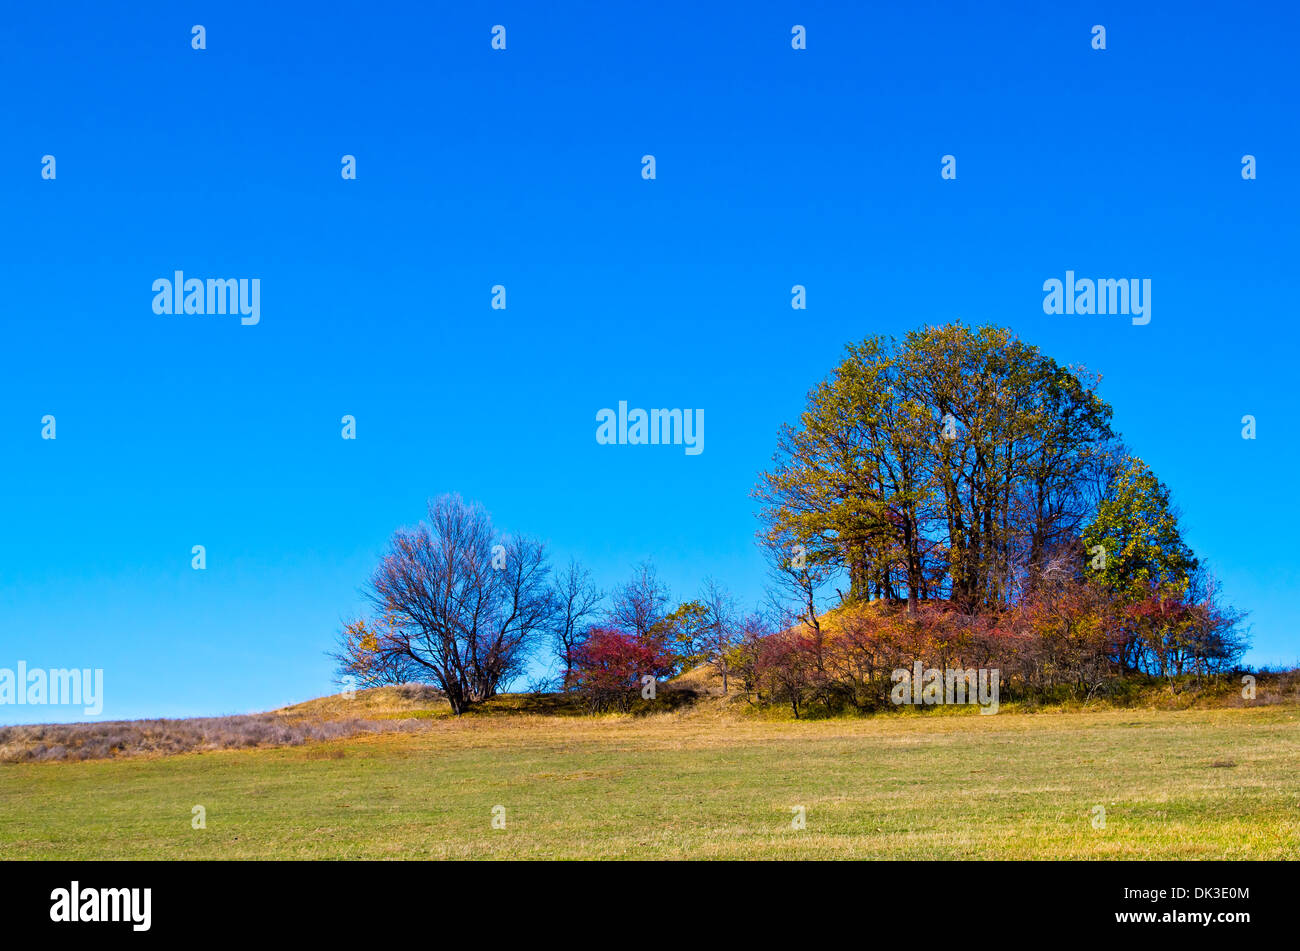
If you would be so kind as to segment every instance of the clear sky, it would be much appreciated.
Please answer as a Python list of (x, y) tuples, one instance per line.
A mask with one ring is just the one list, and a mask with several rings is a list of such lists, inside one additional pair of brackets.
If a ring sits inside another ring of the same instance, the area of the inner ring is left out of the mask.
[[(452, 490), (485, 504), (501, 527), (546, 538), (558, 563), (577, 555), (608, 588), (648, 558), (683, 599), (710, 573), (752, 605), (764, 583), (751, 490), (777, 435), (851, 340), (957, 319), (1006, 325), (1056, 359), (1098, 371), (1119, 431), (1170, 487), (1192, 547), (1222, 577), (1229, 602), (1252, 613), (1252, 664), (1300, 662), (1296, 412), (1297, 12), (1291, 4), (1084, 3), (964, 4), (688, 3), (317, 4), (292, 12), (270, 3), (13, 4), (0, 31), (0, 242), (0, 666), (104, 668), (106, 718), (252, 712), (331, 691), (328, 649), (393, 529), (421, 519), (427, 497)], [(594, 413), (617, 404), (704, 409), (706, 450), (597, 445)], [(180, 269), (189, 277), (260, 279), (261, 321), (154, 314), (152, 283)], [(1153, 319), (1043, 314), (1044, 280), (1077, 276), (1150, 278)], [(0, 722), (82, 719), (79, 708), (3, 707)], [(792, 285), (807, 286), (807, 311), (791, 310)], [(1258, 180), (1242, 180), (1242, 155), (1257, 156)], [(1257, 416), (1258, 439), (1241, 439), (1242, 415)], [(807, 50), (791, 49), (792, 25), (807, 27)], [(956, 156), (957, 179), (940, 179), (942, 155)], [(342, 155), (357, 157), (357, 180), (341, 178)], [(507, 287), (507, 309), (489, 307), (494, 284)], [(357, 440), (340, 438), (343, 415), (356, 416)], [(507, 49), (490, 49), (493, 25), (506, 26)], [(192, 25), (206, 26), (206, 50), (191, 49)], [(1106, 50), (1091, 49), (1093, 24), (1106, 26)], [(642, 180), (642, 155), (655, 155), (657, 179)], [(195, 544), (206, 546), (207, 570), (190, 568)], [(57, 439), (40, 438), (44, 415), (56, 416)], [(56, 179), (40, 176), (45, 154), (56, 156)]]

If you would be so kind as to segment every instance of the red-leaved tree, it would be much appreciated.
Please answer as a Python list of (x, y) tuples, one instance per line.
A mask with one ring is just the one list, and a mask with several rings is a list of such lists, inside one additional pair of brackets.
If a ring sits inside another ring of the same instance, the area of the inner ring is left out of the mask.
[(669, 674), (673, 668), (674, 658), (667, 645), (651, 634), (640, 636), (613, 626), (593, 626), (573, 652), (573, 683), (593, 711), (613, 709), (627, 711), (643, 689), (643, 678), (647, 676), (657, 678)]

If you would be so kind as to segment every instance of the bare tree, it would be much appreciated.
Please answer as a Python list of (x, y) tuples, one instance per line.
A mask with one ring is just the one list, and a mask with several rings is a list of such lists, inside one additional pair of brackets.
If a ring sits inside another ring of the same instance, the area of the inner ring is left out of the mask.
[(1187, 598), (1194, 606), (1191, 615), (1192, 619), (1186, 640), (1187, 657), (1185, 665), (1200, 679), (1204, 675), (1230, 669), (1239, 661), (1249, 645), (1245, 622), (1249, 614), (1225, 604), (1221, 597), (1221, 583), (1207, 567), (1201, 567), (1192, 574)]
[(635, 577), (615, 591), (609, 620), (616, 626), (636, 634), (637, 638), (645, 638), (655, 626), (666, 618), (669, 595), (667, 587), (660, 582), (652, 565), (644, 561), (638, 568)]
[(836, 575), (838, 570), (820, 553), (811, 553), (801, 544), (790, 541), (788, 537), (775, 535), (762, 540), (761, 546), (769, 563), (769, 584), (767, 588), (767, 598), (775, 623), (780, 627), (788, 627), (797, 623), (806, 624), (818, 639), (821, 632), (819, 601), (825, 588)]
[(591, 580), (590, 572), (581, 566), (575, 559), (571, 559), (566, 571), (556, 578), (554, 589), (555, 609), (552, 620), (551, 633), (556, 657), (565, 665), (561, 687), (566, 690), (571, 686), (574, 662), (574, 652), (589, 620), (595, 617), (604, 595)]
[(716, 666), (722, 677), (724, 695), (729, 691), (729, 654), (737, 642), (739, 627), (735, 599), (711, 577), (706, 579), (701, 597), (701, 601), (707, 610), (706, 631), (704, 637), (704, 658)]
[(456, 496), (443, 496), (428, 503), (428, 523), (394, 532), (388, 553), (371, 578), (365, 594), (380, 614), (393, 621), (376, 648), (405, 660), (426, 673), (445, 694), (457, 716), (474, 703), (489, 699), (514, 677), (523, 672), (529, 648), (536, 637), (550, 628), (554, 607), (544, 544), (527, 538), (498, 537), (485, 510)]

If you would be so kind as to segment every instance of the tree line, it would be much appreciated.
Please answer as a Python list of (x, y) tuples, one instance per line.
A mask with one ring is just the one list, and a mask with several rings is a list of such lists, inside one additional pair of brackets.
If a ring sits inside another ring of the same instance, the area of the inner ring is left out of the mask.
[(554, 572), (543, 542), (497, 532), (483, 507), (450, 494), (430, 501), (425, 523), (395, 532), (384, 557), (363, 589), (372, 611), (344, 624), (334, 656), (340, 681), (363, 687), (418, 681), (438, 686), (457, 715), (495, 696), (527, 673), (531, 661), (546, 651), (557, 673), (533, 688), (575, 691), (594, 709), (626, 709), (646, 684), (708, 662), (717, 666), (728, 690), (728, 659), (740, 627), (734, 598), (711, 578), (697, 597), (673, 606), (668, 589), (648, 562), (608, 595), (597, 588), (588, 569), (575, 560)]
[(915, 662), (998, 667), (1012, 692), (1096, 694), (1128, 674), (1201, 677), (1232, 667), (1246, 650), (1242, 613), (1222, 603), (1216, 581), (1188, 548), (1168, 489), (1112, 428), (1112, 409), (1097, 393), (1099, 378), (1082, 367), (1062, 366), (1005, 329), (954, 324), (852, 343), (828, 377), (811, 390), (799, 422), (780, 428), (773, 462), (753, 491), (771, 576), (765, 605), (744, 613), (724, 587), (708, 579), (696, 597), (676, 604), (648, 563), (607, 596), (576, 560), (554, 572), (540, 540), (499, 534), (482, 508), (451, 495), (430, 501), (426, 523), (396, 532), (364, 591), (373, 611), (344, 625), (336, 654), (340, 674), (363, 686), (419, 680), (439, 686), (458, 715), (519, 679), (545, 648), (557, 673), (544, 687), (580, 693), (592, 709), (628, 709), (644, 686), (700, 664), (712, 664), (728, 693), (734, 684), (754, 703), (788, 703), (797, 717), (812, 704), (828, 710), (883, 707), (892, 670)]
[[(811, 391), (799, 423), (781, 428), (772, 467), (759, 479), (760, 538), (795, 616), (750, 667), (767, 673), (768, 694), (797, 705), (810, 699), (830, 706), (878, 704), (890, 670), (925, 656), (967, 666), (999, 666), (1012, 689), (1097, 694), (1128, 673), (1205, 676), (1235, 665), (1246, 648), (1242, 613), (1222, 603), (1216, 580), (1188, 548), (1168, 489), (1112, 427), (1113, 410), (1097, 393), (1099, 378), (1082, 367), (1062, 366), (1004, 328), (951, 325), (918, 329), (899, 339), (877, 336), (849, 346), (834, 371)], [(823, 612), (827, 588), (834, 591), (832, 617)]]

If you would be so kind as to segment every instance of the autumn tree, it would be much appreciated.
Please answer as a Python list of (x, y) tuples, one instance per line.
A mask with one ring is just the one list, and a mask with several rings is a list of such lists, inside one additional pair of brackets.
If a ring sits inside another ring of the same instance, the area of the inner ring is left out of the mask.
[(668, 647), (674, 659), (674, 666), (679, 671), (684, 671), (704, 661), (706, 652), (706, 640), (710, 630), (709, 608), (700, 600), (690, 600), (682, 603), (651, 627), (650, 631)]
[(898, 364), (884, 338), (872, 338), (848, 348), (848, 354), (828, 379), (813, 390), (798, 427), (785, 425), (778, 434), (777, 466), (763, 475), (755, 494), (765, 508), (764, 543), (787, 557), (809, 561), (816, 567), (835, 566), (847, 573), (850, 600), (897, 596), (896, 566), (904, 565), (909, 602), (918, 597), (921, 587), (924, 506), (927, 499), (921, 468), (922, 412), (900, 389)]
[(396, 648), (398, 641), (397, 626), (399, 622), (395, 612), (391, 610), (373, 618), (355, 618), (347, 622), (340, 633), (336, 650), (330, 653), (336, 664), (336, 683), (353, 687), (368, 688), (412, 682), (419, 676), (418, 665)]
[(755, 493), (763, 508), (763, 544), (788, 550), (798, 545), (817, 566), (832, 567), (848, 578), (844, 601), (906, 600), (909, 613), (931, 597), (947, 598), (969, 613), (999, 610), (1036, 582), (1055, 555), (1071, 544), (1095, 503), (1092, 474), (1113, 452), (1109, 408), (1095, 393), (1096, 379), (1078, 369), (1062, 367), (998, 327), (971, 329), (955, 324), (912, 332), (901, 342), (877, 336), (850, 346), (837, 369), (811, 393), (799, 426), (781, 429), (773, 469), (763, 474)]
[(460, 715), (473, 704), (494, 697), (501, 687), (524, 671), (530, 648), (552, 625), (555, 609), (545, 548), (540, 542), (523, 537), (499, 536), (483, 508), (466, 503), (458, 496), (443, 496), (428, 503), (428, 522), (393, 533), (387, 553), (364, 590), (378, 615), (394, 619), (385, 636), (373, 642), (378, 662), (421, 673), (444, 692), (455, 714)]
[(1104, 496), (1098, 506), (1095, 518), (1086, 526), (1082, 538), (1090, 560), (1093, 577), (1131, 601), (1162, 589), (1169, 592), (1185, 589), (1198, 563), (1183, 538), (1177, 512), (1172, 505), (1169, 490), (1140, 458), (1129, 456), (1113, 469)]
[(816, 689), (819, 668), (805, 632), (797, 628), (790, 628), (772, 633), (756, 644), (754, 660), (754, 678), (758, 695), (767, 702), (788, 703), (795, 718), (799, 718), (809, 699)]
[(1125, 606), (1121, 627), (1123, 635), (1119, 648), (1124, 665), (1162, 674), (1202, 673), (1221, 668), (1237, 660), (1246, 646), (1239, 628), (1245, 615), (1221, 603), (1216, 581), (1199, 563), (1185, 541), (1169, 490), (1140, 458), (1128, 456), (1115, 466), (1095, 518), (1085, 529), (1082, 542), (1089, 557), (1090, 575), (1116, 593)]
[(931, 419), (930, 483), (937, 490), (951, 600), (969, 612), (996, 611), (1038, 580), (1049, 555), (1073, 540), (1095, 504), (1093, 471), (1111, 457), (1114, 436), (1110, 428), (1111, 409), (1095, 394), (1097, 379), (1079, 368), (1063, 367), (1000, 327), (971, 330), (957, 324), (911, 332), (904, 342), (905, 382), (913, 398), (926, 407)]
[(1248, 646), (1248, 637), (1244, 627), (1248, 614), (1224, 603), (1219, 580), (1205, 566), (1199, 566), (1192, 575), (1186, 599), (1193, 605), (1193, 619), (1186, 645), (1185, 668), (1198, 677), (1227, 670), (1240, 661)]

